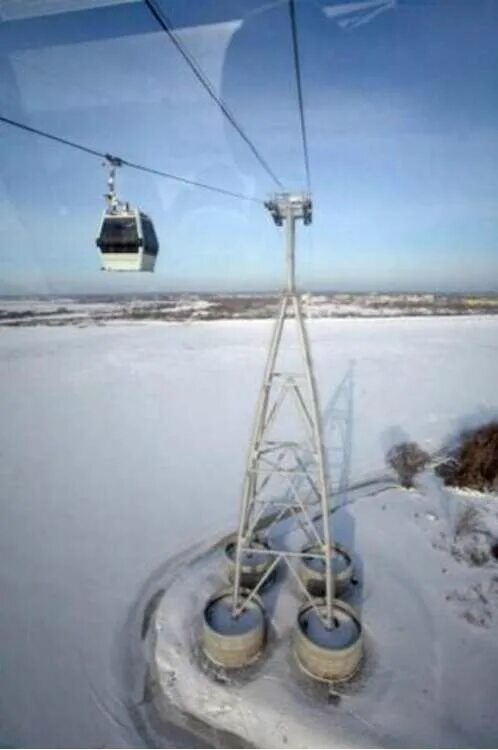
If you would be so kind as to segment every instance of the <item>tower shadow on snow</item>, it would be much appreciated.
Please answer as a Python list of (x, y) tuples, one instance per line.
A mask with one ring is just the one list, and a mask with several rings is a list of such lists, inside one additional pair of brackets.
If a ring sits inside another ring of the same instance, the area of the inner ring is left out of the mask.
[[(352, 556), (354, 564), (354, 580), (361, 582), (363, 578), (363, 561), (355, 550), (355, 520), (350, 510), (352, 454), (353, 450), (355, 361), (351, 359), (344, 376), (330, 398), (323, 413), (323, 432), (329, 472), (329, 488), (332, 508), (329, 521), (333, 539), (343, 545)], [(361, 604), (360, 588), (355, 585), (346, 594), (347, 598), (353, 600), (358, 608)]]
[[(353, 447), (355, 362), (351, 360), (341, 381), (334, 391), (322, 413), (322, 425), (326, 459), (328, 471), (330, 507), (329, 523), (333, 539), (344, 546), (353, 558), (354, 568), (354, 580), (361, 582), (363, 578), (363, 563), (361, 558), (355, 551), (355, 520), (350, 511), (352, 453)], [(354, 585), (344, 596), (359, 608), (361, 604), (360, 586)], [(269, 588), (265, 594), (265, 602), (270, 610), (274, 609), (277, 586)], [(278, 567), (276, 580), (280, 583), (292, 579), (284, 565)], [(312, 517), (319, 531), (322, 526), (321, 513), (319, 511)], [(296, 490), (303, 490), (304, 478), (298, 478), (295, 483)], [(286, 490), (282, 498), (285, 502), (290, 500), (291, 490)], [(279, 543), (286, 545), (285, 534), (279, 533)], [(283, 523), (295, 523), (292, 519)]]

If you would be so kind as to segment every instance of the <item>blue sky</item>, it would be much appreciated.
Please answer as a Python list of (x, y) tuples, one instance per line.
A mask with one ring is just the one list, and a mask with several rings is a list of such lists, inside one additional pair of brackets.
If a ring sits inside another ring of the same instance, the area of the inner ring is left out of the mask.
[[(337, 3), (321, 0), (301, 0), (297, 3), (314, 204), (314, 222), (298, 234), (298, 275), (302, 288), (352, 290), (498, 290), (498, 3), (494, 0), (410, 0)], [(275, 186), (206, 94), (142, 3), (131, 0), (45, 0), (43, 17), (28, 17), (37, 3), (0, 1), (0, 113), (137, 162), (258, 197), (266, 198)], [(196, 289), (237, 290), (278, 288), (283, 276), (283, 239), (263, 208), (124, 169), (119, 173), (120, 194), (153, 216), (162, 249), (154, 275), (102, 274), (94, 239), (103, 206), (106, 174), (98, 160), (0, 125), (0, 292), (142, 291)], [(182, 38), (280, 179), (291, 189), (303, 188), (304, 176), (287, 4), (265, 0), (163, 0), (162, 6)]]

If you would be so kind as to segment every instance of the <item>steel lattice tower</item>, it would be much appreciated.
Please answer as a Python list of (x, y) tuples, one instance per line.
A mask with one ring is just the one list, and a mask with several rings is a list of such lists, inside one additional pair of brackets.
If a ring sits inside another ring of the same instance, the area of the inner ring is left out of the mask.
[[(272, 334), (263, 379), (258, 398), (254, 426), (246, 463), (236, 547), (233, 592), (233, 615), (237, 616), (273, 572), (280, 561), (284, 560), (306, 596), (313, 601), (291, 563), (294, 558), (315, 557), (324, 562), (325, 572), (326, 626), (333, 626), (334, 583), (331, 562), (334, 552), (331, 533), (328, 479), (317, 388), (300, 296), (295, 290), (295, 250), (296, 222), (302, 220), (305, 226), (312, 221), (312, 203), (308, 194), (278, 194), (265, 204), (278, 227), (285, 225), (287, 282), (281, 296)], [(273, 558), (257, 582), (249, 591), (241, 586), (242, 565), (246, 554), (261, 554), (261, 536), (259, 531), (264, 525), (266, 536), (275, 523), (294, 516), (313, 549), (313, 553), (270, 547), (263, 553)], [(284, 403), (290, 401), (299, 416), (302, 434), (296, 439), (273, 438), (272, 431)], [(293, 327), (297, 339), (300, 365), (297, 371), (277, 367), (285, 327)], [(274, 477), (284, 483), (287, 491), (276, 498), (269, 492)]]

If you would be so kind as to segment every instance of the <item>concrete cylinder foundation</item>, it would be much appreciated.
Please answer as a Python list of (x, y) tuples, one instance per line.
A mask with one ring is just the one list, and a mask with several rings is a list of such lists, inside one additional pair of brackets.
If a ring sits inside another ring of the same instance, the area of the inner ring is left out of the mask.
[(210, 661), (219, 666), (229, 669), (242, 668), (254, 662), (263, 651), (266, 639), (266, 620), (264, 606), (259, 597), (254, 596), (238, 617), (234, 618), (232, 614), (232, 590), (225, 590), (212, 596), (205, 605), (203, 616), (202, 647), (203, 651)]
[[(273, 556), (264, 553), (268, 548), (267, 544), (263, 542), (252, 542), (253, 549), (249, 552), (244, 552), (242, 558), (240, 581), (241, 586), (250, 589), (254, 588), (273, 562)], [(227, 568), (228, 580), (231, 585), (234, 581), (235, 573), (235, 564), (237, 541), (234, 535), (228, 542), (225, 547), (225, 557), (227, 561)], [(276, 573), (275, 569), (265, 582), (265, 586), (271, 583), (274, 580)]]
[[(325, 576), (325, 558), (309, 557), (302, 558), (299, 565), (298, 572), (301, 580), (311, 595), (318, 598), (324, 597), (326, 585)], [(332, 546), (333, 550), (333, 556), (331, 560), (332, 571), (334, 578), (336, 596), (341, 596), (347, 589), (351, 583), (353, 572), (353, 564), (351, 554), (341, 545), (335, 542)], [(317, 546), (311, 545), (303, 548), (302, 553), (313, 555), (322, 554), (322, 550)]]
[[(302, 606), (298, 613), (293, 645), (294, 655), (301, 670), (314, 679), (324, 682), (333, 682), (344, 681), (352, 677), (360, 667), (363, 651), (363, 639), (361, 621), (353, 608), (341, 600), (335, 599), (333, 605), (334, 626), (328, 629), (314, 608), (309, 602)], [(324, 601), (318, 601), (314, 604), (322, 617), (326, 616), (326, 607)]]

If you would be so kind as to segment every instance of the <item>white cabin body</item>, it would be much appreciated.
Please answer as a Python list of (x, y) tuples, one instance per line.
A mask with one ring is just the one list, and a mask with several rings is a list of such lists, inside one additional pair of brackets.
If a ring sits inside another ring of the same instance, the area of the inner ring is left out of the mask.
[(137, 209), (125, 205), (116, 209), (106, 210), (103, 214), (96, 243), (100, 250), (101, 258), (101, 269), (107, 271), (153, 271), (159, 249), (159, 245), (152, 221), (147, 215)]

